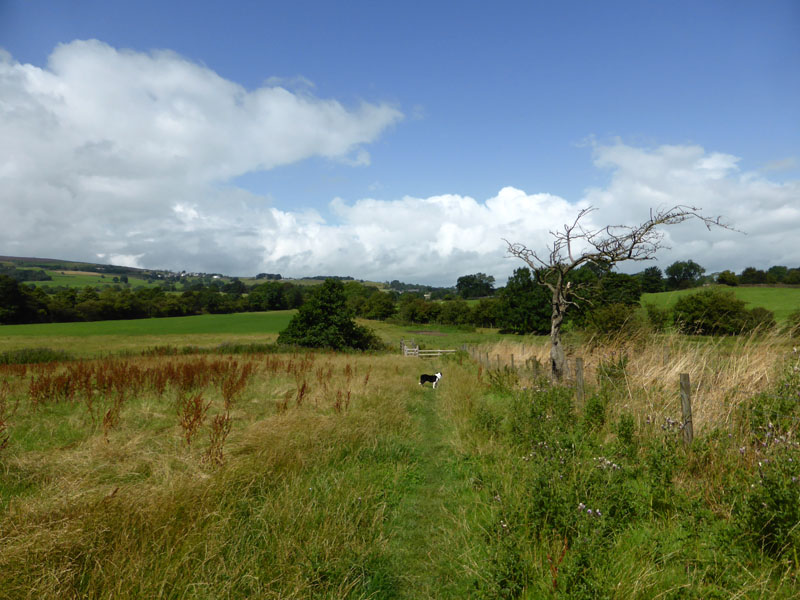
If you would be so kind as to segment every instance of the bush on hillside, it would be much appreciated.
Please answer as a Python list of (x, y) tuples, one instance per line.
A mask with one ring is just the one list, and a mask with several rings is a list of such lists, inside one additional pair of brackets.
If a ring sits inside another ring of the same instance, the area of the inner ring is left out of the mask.
[(367, 328), (358, 325), (353, 321), (352, 312), (348, 309), (342, 281), (327, 279), (322, 285), (312, 291), (308, 299), (291, 321), (286, 329), (279, 334), (278, 340), (279, 344), (326, 348), (337, 350), (349, 349), (364, 350), (381, 347), (380, 342), (373, 332)]
[(638, 307), (620, 303), (613, 303), (598, 308), (588, 313), (588, 330), (604, 336), (615, 335), (631, 336), (642, 332), (647, 325), (638, 313)]
[(773, 312), (763, 307), (755, 307), (749, 310), (746, 322), (746, 330), (751, 331), (759, 330), (764, 331), (773, 329), (777, 323)]
[(675, 323), (683, 333), (701, 335), (733, 335), (750, 332), (760, 328), (769, 328), (775, 325), (774, 314), (770, 311), (760, 307), (749, 310), (745, 307), (745, 302), (735, 297), (732, 291), (714, 289), (710, 289), (680, 298), (674, 306)]

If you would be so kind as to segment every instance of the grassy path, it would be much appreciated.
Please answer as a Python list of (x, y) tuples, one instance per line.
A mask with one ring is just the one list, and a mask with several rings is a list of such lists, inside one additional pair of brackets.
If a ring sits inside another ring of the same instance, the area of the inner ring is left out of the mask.
[(477, 496), (471, 486), (469, 477), (460, 466), (451, 441), (456, 429), (442, 417), (436, 391), (428, 388), (409, 403), (409, 409), (414, 417), (417, 437), (414, 441), (417, 453), (413, 467), (405, 477), (402, 498), (389, 525), (392, 552), (397, 563), (400, 585), (396, 596), (400, 598), (463, 598), (469, 596), (470, 582), (467, 564), (472, 546), (465, 535), (463, 513), (478, 502)]

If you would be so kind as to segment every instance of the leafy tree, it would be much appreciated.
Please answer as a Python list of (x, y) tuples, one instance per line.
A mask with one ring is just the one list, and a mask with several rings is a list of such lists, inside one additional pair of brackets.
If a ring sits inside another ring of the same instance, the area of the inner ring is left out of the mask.
[(398, 305), (398, 316), (401, 322), (408, 323), (417, 323), (422, 324), (435, 321), (439, 311), (438, 306), (434, 303), (426, 300), (417, 294), (409, 293), (405, 293), (400, 298)]
[(437, 319), (438, 323), (451, 325), (464, 325), (469, 323), (472, 315), (471, 309), (465, 300), (460, 298), (442, 302), (439, 306), (439, 313)]
[(247, 293), (247, 286), (241, 280), (237, 278), (233, 278), (231, 281), (223, 285), (222, 291), (229, 294), (240, 296)]
[(500, 301), (496, 298), (485, 298), (480, 300), (477, 304), (472, 307), (471, 323), (479, 327), (494, 327), (499, 321)]
[(768, 268), (767, 274), (768, 282), (773, 283), (782, 283), (784, 279), (788, 273), (789, 269), (785, 266), (776, 265)]
[[(534, 272), (536, 281), (551, 292), (551, 325), (550, 334), (551, 346), (550, 357), (553, 376), (558, 380), (562, 379), (565, 371), (566, 358), (561, 339), (561, 330), (569, 308), (587, 300), (581, 285), (574, 285), (569, 276), (584, 264), (605, 265), (613, 266), (620, 262), (631, 260), (638, 261), (651, 260), (662, 246), (663, 235), (658, 228), (663, 226), (678, 224), (693, 218), (699, 219), (708, 227), (715, 225), (724, 227), (719, 218), (713, 219), (700, 215), (699, 209), (688, 206), (678, 205), (669, 209), (652, 212), (649, 219), (636, 226), (608, 226), (594, 230), (586, 230), (580, 220), (595, 209), (590, 207), (581, 210), (572, 224), (565, 224), (563, 230), (550, 231), (554, 239), (546, 254), (540, 254), (522, 244), (508, 242), (508, 253), (524, 261)], [(578, 254), (578, 247), (585, 247), (583, 251)]]
[(379, 345), (377, 338), (370, 330), (355, 323), (347, 306), (343, 282), (329, 278), (321, 285), (316, 287), (309, 295), (307, 300), (292, 319), (286, 329), (279, 334), (278, 343), (312, 347), (330, 348), (335, 350), (350, 349), (365, 350)]
[(483, 273), (477, 273), (470, 275), (466, 275), (458, 278), (456, 288), (459, 295), (463, 298), (474, 298), (490, 296), (494, 293), (494, 277)]
[(664, 291), (664, 279), (663, 274), (660, 268), (656, 266), (652, 266), (645, 269), (640, 275), (640, 284), (642, 293), (656, 293)]
[(620, 304), (629, 306), (638, 305), (642, 292), (640, 281), (637, 277), (623, 273), (613, 272), (609, 272), (600, 279), (599, 286), (599, 294), (595, 304), (600, 305)]
[(668, 290), (686, 289), (697, 286), (701, 278), (705, 271), (703, 267), (691, 260), (686, 261), (676, 261), (666, 268), (665, 272), (667, 276), (666, 282), (666, 286)]
[(789, 269), (782, 282), (782, 283), (792, 285), (800, 284), (800, 268)]
[(717, 283), (733, 287), (738, 285), (738, 278), (732, 271), (728, 270), (724, 270), (718, 274), (717, 279)]
[(515, 270), (505, 286), (498, 292), (497, 319), (498, 326), (502, 329), (513, 333), (524, 334), (534, 333), (545, 334), (550, 330), (550, 295), (546, 288), (537, 284), (530, 270), (524, 266)]
[(383, 320), (392, 316), (395, 311), (395, 303), (391, 294), (378, 291), (370, 296), (365, 303), (364, 310), (364, 316), (369, 319)]
[(285, 286), (275, 281), (268, 281), (268, 282), (254, 286), (248, 294), (247, 299), (249, 309), (255, 311), (282, 310), (287, 308), (287, 303), (284, 294)]
[(738, 280), (743, 284), (763, 284), (767, 282), (767, 274), (763, 270), (757, 269), (754, 267), (747, 267), (742, 272)]
[(26, 291), (25, 286), (21, 286), (15, 279), (6, 275), (0, 275), (0, 323), (7, 324), (19, 324), (39, 321), (37, 307), (30, 296)]

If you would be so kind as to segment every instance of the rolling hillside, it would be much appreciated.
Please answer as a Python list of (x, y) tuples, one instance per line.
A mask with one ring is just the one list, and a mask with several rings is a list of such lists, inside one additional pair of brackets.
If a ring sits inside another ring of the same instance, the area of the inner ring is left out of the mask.
[[(733, 292), (736, 297), (744, 301), (748, 308), (762, 307), (774, 312), (776, 319), (779, 323), (785, 321), (789, 314), (800, 309), (800, 287), (774, 286), (709, 286), (715, 288), (729, 290)], [(641, 300), (642, 305), (649, 303), (661, 307), (672, 307), (679, 297), (692, 294), (707, 288), (691, 288), (693, 289), (656, 293), (647, 293), (642, 295)]]

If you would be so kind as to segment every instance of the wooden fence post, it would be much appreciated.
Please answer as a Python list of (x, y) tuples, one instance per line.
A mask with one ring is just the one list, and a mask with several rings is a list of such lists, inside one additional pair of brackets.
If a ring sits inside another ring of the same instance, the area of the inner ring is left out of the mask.
[(515, 370), (514, 358), (514, 354), (511, 354), (510, 357), (511, 365), (511, 369), (514, 370)]
[(691, 400), (691, 390), (689, 373), (680, 373), (680, 388), (682, 411), (683, 433), (683, 440), (685, 445), (691, 445), (693, 438), (693, 430)]
[(584, 388), (584, 363), (583, 358), (579, 357), (575, 360), (576, 382), (576, 391), (577, 401), (579, 404), (583, 404), (585, 391)]

